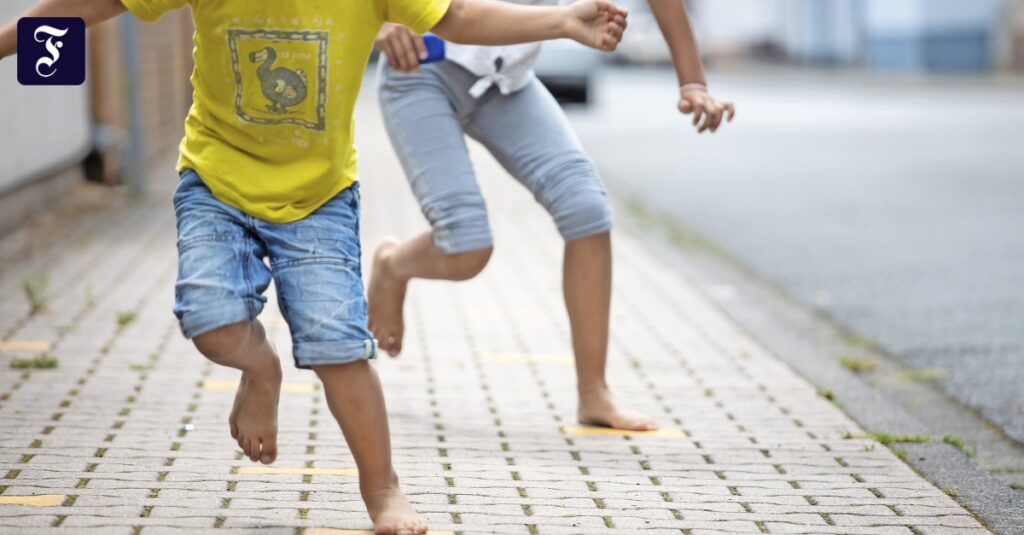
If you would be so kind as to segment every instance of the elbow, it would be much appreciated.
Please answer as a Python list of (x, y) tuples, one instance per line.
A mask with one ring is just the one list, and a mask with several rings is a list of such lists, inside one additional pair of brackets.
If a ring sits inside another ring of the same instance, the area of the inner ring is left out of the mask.
[(467, 0), (451, 0), (449, 7), (445, 14), (431, 31), (443, 39), (454, 43), (465, 44), (465, 26), (464, 22), (466, 17), (467, 4)]

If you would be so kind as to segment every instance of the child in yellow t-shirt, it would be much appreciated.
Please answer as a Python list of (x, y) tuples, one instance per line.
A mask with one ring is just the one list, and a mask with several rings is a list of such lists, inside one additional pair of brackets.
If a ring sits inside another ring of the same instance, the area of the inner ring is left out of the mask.
[[(376, 33), (385, 22), (399, 23), (417, 32), (431, 31), (452, 42), (498, 45), (565, 37), (605, 50), (614, 49), (624, 29), (626, 13), (605, 0), (583, 0), (564, 7), (528, 7), (487, 0), (298, 0), (283, 2), (241, 0), (42, 0), (23, 16), (42, 17), (79, 17), (93, 25), (128, 10), (143, 20), (154, 21), (167, 11), (191, 5), (195, 26), (194, 103), (188, 115), (178, 168), (181, 178), (173, 200), (178, 223), (179, 268), (175, 308), (183, 333), (211, 361), (243, 371), (229, 423), (232, 436), (251, 461), (269, 464), (277, 458), (277, 409), (281, 380), (280, 360), (256, 318), (265, 303), (264, 292), (272, 279), (276, 282), (280, 306), (291, 332), (296, 366), (313, 369), (322, 380), (328, 404), (344, 433), (359, 470), (361, 494), (378, 533), (424, 533), (427, 527), (403, 496), (391, 460), (388, 424), (380, 383), (368, 360), (376, 356), (378, 346), (366, 326), (366, 304), (361, 277), (358, 226), (359, 202), (352, 114), (360, 82)], [(16, 51), (16, 22), (0, 28), (0, 58)]]

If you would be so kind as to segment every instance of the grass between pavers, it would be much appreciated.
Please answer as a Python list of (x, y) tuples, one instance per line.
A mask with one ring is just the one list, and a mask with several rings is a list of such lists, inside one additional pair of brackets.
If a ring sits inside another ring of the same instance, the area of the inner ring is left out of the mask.
[(878, 362), (874, 359), (845, 355), (838, 358), (840, 364), (851, 371), (861, 374), (873, 372), (877, 367)]
[(30, 358), (16, 358), (11, 361), (10, 367), (16, 369), (48, 369), (57, 368), (59, 365), (59, 360), (51, 355), (47, 354), (43, 354)]
[(908, 370), (898, 374), (898, 378), (906, 381), (917, 382), (929, 382), (945, 378), (949, 376), (948, 370), (937, 368), (928, 368), (926, 369)]
[(124, 327), (134, 322), (137, 316), (135, 312), (131, 311), (120, 311), (117, 315), (116, 320), (119, 327)]
[(48, 288), (48, 278), (44, 275), (30, 278), (27, 278), (22, 281), (22, 289), (24, 294), (30, 305), (30, 314), (34, 315), (40, 312), (46, 308)]
[(969, 457), (974, 457), (976, 450), (976, 446), (967, 446), (963, 438), (959, 436), (946, 434), (941, 437), (942, 442), (950, 445), (956, 448)]
[(925, 435), (896, 435), (884, 432), (868, 432), (867, 436), (886, 446), (890, 446), (899, 443), (929, 443), (933, 441), (932, 437)]

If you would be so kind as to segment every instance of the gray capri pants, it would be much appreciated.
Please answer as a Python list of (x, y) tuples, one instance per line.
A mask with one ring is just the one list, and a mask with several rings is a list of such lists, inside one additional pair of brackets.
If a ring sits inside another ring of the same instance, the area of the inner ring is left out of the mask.
[(379, 97), (387, 131), (422, 211), (432, 227), (434, 244), (448, 255), (492, 247), (493, 243), (485, 205), (468, 155), (464, 133), (483, 144), (509, 173), (527, 188), (552, 216), (560, 233), (567, 242), (605, 232), (612, 227), (606, 191), (591, 160), (583, 150), (561, 109), (543, 85), (535, 79), (522, 90), (505, 96), (495, 87), (476, 100), (468, 92), (478, 78), (458, 64), (445, 61), (422, 66), (418, 73), (404, 74), (384, 64), (379, 79)]

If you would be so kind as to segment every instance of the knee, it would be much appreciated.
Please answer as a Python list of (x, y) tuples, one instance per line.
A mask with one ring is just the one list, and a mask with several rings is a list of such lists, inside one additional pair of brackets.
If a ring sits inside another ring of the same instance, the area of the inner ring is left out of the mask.
[(612, 226), (611, 213), (608, 205), (607, 196), (603, 189), (597, 188), (588, 188), (569, 197), (563, 202), (554, 204), (551, 209), (552, 214), (560, 233), (566, 241), (570, 241), (609, 231)]
[(197, 349), (205, 356), (214, 362), (230, 357), (238, 352), (250, 339), (259, 324), (255, 322), (242, 322), (221, 327), (194, 337), (193, 342)]
[(490, 259), (493, 251), (493, 247), (487, 247), (466, 252), (448, 255), (448, 259), (451, 275), (453, 280), (462, 281), (473, 278), (483, 271)]

